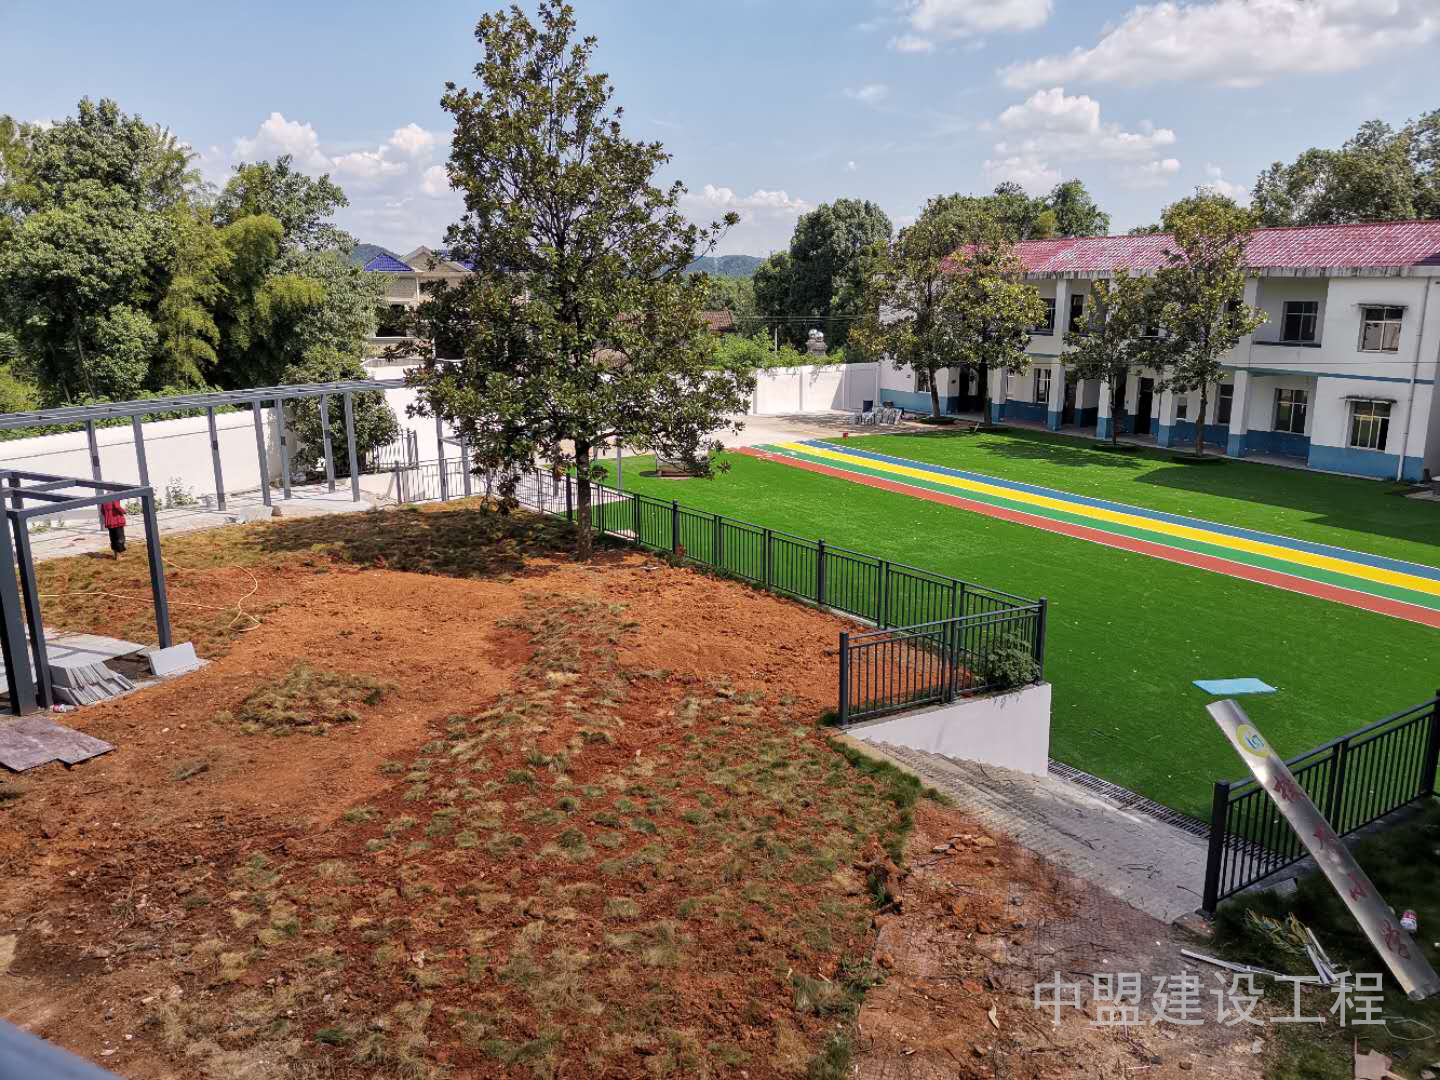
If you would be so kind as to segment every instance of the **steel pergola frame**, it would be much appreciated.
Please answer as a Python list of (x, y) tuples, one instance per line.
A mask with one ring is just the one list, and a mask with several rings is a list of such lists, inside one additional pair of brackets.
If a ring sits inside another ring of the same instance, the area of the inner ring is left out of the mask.
[(0, 501), (10, 527), (0, 527), (0, 648), (3, 652), (11, 712), (21, 714), (54, 704), (39, 592), (29, 534), (30, 519), (134, 499), (141, 501), (159, 647), (168, 648), (173, 644), (154, 493), (150, 486), (60, 476), (16, 469), (0, 469)]
[(69, 406), (0, 415), (0, 431), (58, 425), (83, 424), (86, 432), (93, 481), (102, 482), (96, 423), (107, 420), (130, 419), (140, 486), (150, 488), (142, 418), (158, 414), (204, 410), (207, 416), (217, 508), (223, 512), (227, 506), (216, 421), (217, 408), (248, 405), (253, 413), (263, 504), (273, 505), (269, 482), (269, 456), (260, 408), (273, 403), (279, 453), (283, 499), (291, 499), (290, 444), (284, 409), (285, 401), (320, 398), (327, 483), (330, 493), (336, 490), (334, 451), (329, 425), (331, 397), (341, 397), (353, 501), (360, 501), (358, 455), (355, 438), (353, 397), (355, 393), (375, 392), (405, 386), (405, 379), (354, 379), (333, 382), (266, 387), (77, 406)]

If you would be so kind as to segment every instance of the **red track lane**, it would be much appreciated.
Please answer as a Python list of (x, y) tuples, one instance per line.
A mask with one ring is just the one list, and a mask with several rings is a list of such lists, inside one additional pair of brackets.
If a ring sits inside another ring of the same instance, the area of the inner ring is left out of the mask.
[(737, 448), (735, 452), (880, 489), (947, 505), (988, 516), (1238, 578), (1433, 627), (1440, 628), (1440, 611), (1228, 560), (1001, 507), (898, 482), (750, 448)]

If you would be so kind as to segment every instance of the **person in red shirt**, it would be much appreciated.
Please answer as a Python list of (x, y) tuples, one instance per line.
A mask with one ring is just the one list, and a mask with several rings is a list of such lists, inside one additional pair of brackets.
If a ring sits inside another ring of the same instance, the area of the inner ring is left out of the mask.
[(108, 531), (111, 549), (116, 559), (126, 550), (125, 530), (127, 522), (123, 507), (117, 500), (102, 504), (101, 509), (102, 522)]

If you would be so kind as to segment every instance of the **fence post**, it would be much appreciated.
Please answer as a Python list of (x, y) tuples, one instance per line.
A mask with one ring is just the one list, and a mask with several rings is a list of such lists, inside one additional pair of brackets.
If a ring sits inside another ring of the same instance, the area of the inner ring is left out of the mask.
[(565, 480), (566, 516), (568, 521), (573, 523), (574, 519), (573, 494), (570, 474), (566, 471)]
[(826, 546), (824, 540), (820, 539), (816, 543), (816, 601), (819, 606), (825, 606), (826, 602)]
[(671, 526), (672, 536), (671, 553), (679, 556), (681, 546), (680, 533), (680, 524), (681, 518), (678, 500), (672, 500), (671, 509)]
[(1218, 780), (1214, 785), (1207, 860), (1202, 906), (1202, 910), (1211, 915), (1215, 913), (1219, 900), (1220, 879), (1228, 822), (1230, 783)]
[(880, 564), (880, 601), (877, 612), (877, 625), (884, 629), (894, 624), (890, 619), (890, 561), (881, 559)]
[(718, 569), (724, 569), (724, 548), (723, 515), (715, 514), (713, 522), (712, 560), (713, 566)]
[(764, 528), (762, 538), (763, 585), (768, 589), (772, 584), (772, 560), (771, 553), (773, 536), (770, 528)]
[(1436, 795), (1436, 773), (1440, 766), (1440, 690), (1437, 690), (1436, 697), (1431, 709), (1429, 734), (1422, 766), (1420, 795)]
[(843, 630), (840, 634), (839, 659), (839, 723), (842, 727), (847, 724), (850, 710), (850, 662), (849, 633)]
[(1039, 680), (1043, 681), (1046, 649), (1046, 638), (1048, 622), (1048, 598), (1042, 596), (1038, 603), (1036, 619), (1035, 660), (1037, 664)]
[(1336, 745), (1333, 760), (1332, 769), (1324, 814), (1332, 829), (1339, 835), (1343, 835), (1345, 830), (1339, 819), (1340, 812), (1343, 808), (1345, 777), (1348, 759), (1349, 743), (1347, 738)]

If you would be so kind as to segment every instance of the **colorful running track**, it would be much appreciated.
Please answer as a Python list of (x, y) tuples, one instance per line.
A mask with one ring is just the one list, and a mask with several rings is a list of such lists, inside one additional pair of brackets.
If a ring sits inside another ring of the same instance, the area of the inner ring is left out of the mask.
[(1288, 590), (1440, 628), (1440, 568), (1122, 504), (816, 440), (755, 446), (742, 452), (798, 468), (957, 507), (980, 514)]

